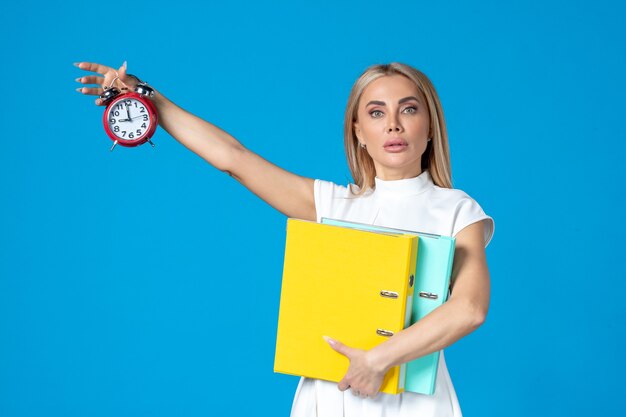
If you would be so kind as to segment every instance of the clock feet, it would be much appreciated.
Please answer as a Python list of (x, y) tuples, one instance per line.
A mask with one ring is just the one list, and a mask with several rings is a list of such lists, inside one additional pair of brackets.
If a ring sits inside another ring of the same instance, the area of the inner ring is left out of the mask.
[(115, 140), (111, 148), (110, 149), (111, 153), (112, 152), (118, 143), (117, 139), (116, 142)]

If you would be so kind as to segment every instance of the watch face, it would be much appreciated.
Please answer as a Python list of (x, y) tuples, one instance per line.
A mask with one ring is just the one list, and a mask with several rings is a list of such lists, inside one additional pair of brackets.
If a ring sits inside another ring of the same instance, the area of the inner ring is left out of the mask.
[(131, 97), (118, 100), (108, 109), (107, 119), (108, 127), (113, 134), (120, 139), (128, 141), (135, 141), (141, 139), (150, 128), (153, 121), (149, 112), (145, 104), (141, 101)]

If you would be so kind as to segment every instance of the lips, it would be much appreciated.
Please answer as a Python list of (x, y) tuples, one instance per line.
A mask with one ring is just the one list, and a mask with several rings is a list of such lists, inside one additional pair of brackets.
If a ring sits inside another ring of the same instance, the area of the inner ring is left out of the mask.
[(400, 138), (395, 138), (389, 140), (385, 142), (383, 146), (385, 150), (390, 151), (400, 151), (404, 149), (408, 146), (408, 143), (404, 140)]

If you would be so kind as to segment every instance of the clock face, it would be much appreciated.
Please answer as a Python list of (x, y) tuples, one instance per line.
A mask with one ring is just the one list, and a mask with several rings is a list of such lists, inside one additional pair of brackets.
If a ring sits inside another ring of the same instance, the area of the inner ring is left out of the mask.
[(128, 141), (134, 141), (138, 140), (150, 130), (150, 126), (153, 121), (148, 110), (143, 102), (135, 98), (125, 98), (117, 101), (109, 108), (107, 116), (108, 127), (113, 134), (120, 139)]

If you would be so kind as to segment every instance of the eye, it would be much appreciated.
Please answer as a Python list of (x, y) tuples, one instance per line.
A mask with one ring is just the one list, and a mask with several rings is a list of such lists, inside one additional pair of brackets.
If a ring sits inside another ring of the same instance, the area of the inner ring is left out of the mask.
[(404, 113), (413, 114), (417, 112), (417, 108), (413, 106), (412, 106), (405, 108), (403, 111)]
[(378, 118), (382, 117), (383, 113), (382, 111), (378, 110), (374, 110), (369, 113), (371, 117), (376, 118)]

